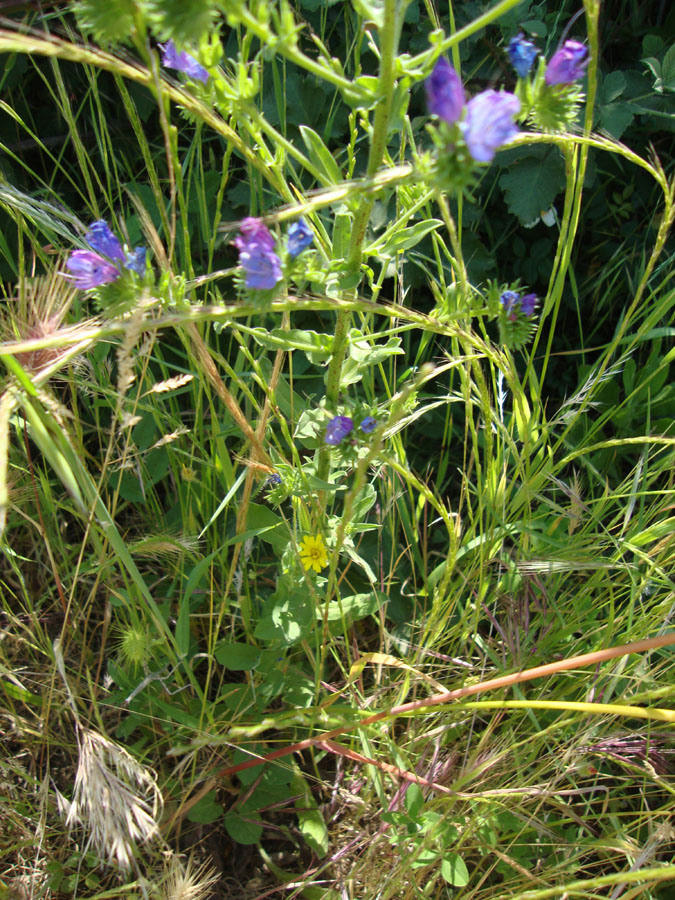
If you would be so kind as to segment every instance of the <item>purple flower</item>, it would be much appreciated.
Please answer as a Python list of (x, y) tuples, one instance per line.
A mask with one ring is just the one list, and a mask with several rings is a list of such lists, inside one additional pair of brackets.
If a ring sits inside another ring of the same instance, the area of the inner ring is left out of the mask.
[(366, 416), (361, 422), (359, 427), (364, 433), (369, 434), (373, 432), (376, 427), (377, 423), (374, 417), (370, 416)]
[(125, 259), (125, 267), (130, 270), (141, 276), (145, 274), (146, 266), (146, 248), (139, 246), (128, 252)]
[(71, 277), (76, 287), (81, 290), (88, 290), (115, 281), (120, 275), (119, 269), (110, 262), (95, 252), (88, 250), (76, 250), (70, 254), (66, 262), (66, 266), (72, 273)]
[(518, 133), (518, 129), (512, 119), (520, 110), (520, 102), (516, 96), (510, 93), (486, 90), (468, 102), (466, 122), (460, 123), (465, 140), (472, 157), (478, 162), (490, 162), (494, 157), (496, 150)]
[(240, 227), (240, 235), (233, 241), (239, 252), (239, 263), (244, 269), (246, 273), (246, 287), (252, 289), (267, 290), (275, 287), (282, 277), (281, 262), (274, 250), (274, 239), (263, 222), (257, 218), (249, 217), (244, 219)]
[(99, 219), (91, 225), (85, 237), (86, 241), (93, 250), (111, 260), (116, 260), (120, 262), (125, 262), (125, 257), (122, 247), (118, 239), (112, 232), (105, 221)]
[(539, 50), (532, 42), (528, 40), (521, 33), (511, 39), (508, 46), (508, 53), (511, 63), (517, 74), (521, 78), (525, 78), (531, 69)]
[(583, 76), (586, 67), (588, 63), (588, 49), (582, 44), (573, 40), (568, 40), (557, 50), (548, 63), (545, 76), (546, 85), (570, 84)]
[(518, 292), (511, 290), (507, 290), (501, 294), (500, 301), (506, 314), (510, 321), (516, 321), (519, 313), (529, 317), (534, 313), (537, 301), (537, 295), (533, 293), (528, 294), (521, 298)]
[(465, 103), (465, 96), (461, 81), (456, 71), (445, 58), (440, 57), (431, 75), (425, 82), (428, 106), (430, 113), (437, 116), (449, 124), (453, 124), (458, 121), (461, 116)]
[(330, 420), (326, 428), (325, 443), (334, 446), (339, 445), (344, 438), (352, 432), (353, 428), (353, 420), (347, 416), (336, 416)]
[(282, 277), (280, 261), (274, 252), (254, 252), (250, 253), (240, 252), (240, 263), (246, 271), (246, 287), (250, 289), (267, 290), (274, 288)]
[(103, 220), (96, 220), (90, 227), (84, 238), (92, 250), (78, 250), (71, 253), (66, 262), (66, 267), (73, 273), (70, 277), (78, 289), (87, 290), (115, 281), (121, 274), (120, 263), (127, 269), (142, 275), (145, 271), (146, 248), (140, 246), (126, 253), (118, 239)]
[(535, 293), (531, 293), (524, 296), (521, 301), (521, 310), (524, 315), (530, 317), (534, 313), (537, 301), (537, 296)]
[(178, 53), (173, 40), (169, 40), (165, 45), (159, 45), (163, 55), (162, 61), (162, 65), (167, 68), (175, 69), (182, 72), (192, 79), (202, 81), (205, 85), (209, 78), (209, 73), (204, 67), (200, 65), (196, 59), (185, 51)]
[(287, 248), (290, 259), (294, 259), (314, 241), (314, 233), (301, 217), (299, 220), (291, 225), (288, 230), (287, 241)]
[(511, 290), (506, 290), (500, 297), (500, 301), (507, 315), (511, 319), (515, 319), (516, 315), (516, 311), (515, 308), (518, 303), (520, 298), (518, 293)]

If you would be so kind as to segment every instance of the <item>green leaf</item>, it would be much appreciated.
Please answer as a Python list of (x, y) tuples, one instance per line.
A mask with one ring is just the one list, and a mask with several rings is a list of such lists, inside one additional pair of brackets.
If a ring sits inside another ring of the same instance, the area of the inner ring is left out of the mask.
[(249, 504), (246, 526), (250, 536), (257, 534), (262, 539), (271, 545), (276, 552), (283, 552), (288, 542), (288, 528), (281, 518), (268, 508), (259, 504)]
[[(165, 40), (174, 39), (180, 47), (189, 44), (197, 44), (201, 36), (210, 32), (213, 27), (213, 20), (217, 13), (215, 4), (215, 0), (143, 0), (144, 11), (158, 37)], [(97, 4), (104, 7), (104, 2)]]
[(661, 76), (661, 64), (658, 59), (651, 57), (640, 60), (650, 69), (655, 80), (654, 81), (653, 88), (658, 92), (662, 91), (663, 84)]
[(542, 38), (547, 36), (548, 30), (545, 22), (537, 19), (524, 20), (521, 24), (522, 29), (530, 35), (536, 37)]
[(626, 76), (621, 72), (617, 70), (616, 72), (610, 72), (602, 84), (602, 95), (605, 103), (610, 103), (622, 94), (626, 88)]
[(425, 848), (417, 853), (411, 865), (413, 869), (429, 866), (437, 863), (440, 854), (437, 849), (429, 848)]
[(456, 887), (463, 887), (469, 882), (469, 874), (466, 865), (460, 856), (455, 853), (451, 853), (446, 856), (441, 865), (441, 873), (444, 879), (450, 884)]
[(410, 784), (406, 792), (405, 799), (405, 806), (409, 815), (414, 819), (418, 816), (424, 805), (424, 796), (418, 784)]
[(661, 68), (661, 76), (664, 88), (670, 91), (675, 91), (675, 44), (669, 48), (664, 57)]
[(280, 578), (275, 592), (264, 604), (261, 617), (254, 631), (255, 638), (267, 641), (276, 640), (287, 646), (295, 644), (311, 631), (314, 617), (314, 605), (305, 588), (297, 589), (288, 578)]
[[(327, 621), (339, 621), (343, 617), (356, 621), (374, 613), (386, 602), (386, 595), (382, 592), (375, 591), (353, 595), (343, 598), (339, 601), (329, 601)], [(316, 618), (321, 621), (324, 617), (325, 605), (316, 606)]]
[(328, 851), (329, 840), (326, 824), (304, 776), (298, 770), (291, 783), (295, 796), (295, 806), (300, 831), (306, 843), (320, 858), (324, 857)]
[(325, 185), (334, 185), (342, 182), (342, 175), (339, 167), (328, 149), (319, 135), (312, 129), (305, 125), (301, 125), (300, 128), (301, 135), (307, 149), (311, 161), (315, 166), (324, 176)]
[(262, 826), (256, 823), (247, 820), (234, 812), (228, 812), (224, 818), (225, 828), (232, 839), (238, 843), (245, 845), (249, 845), (258, 843), (262, 834)]
[(659, 35), (655, 34), (646, 34), (643, 39), (641, 51), (644, 57), (655, 57), (660, 53), (664, 46), (663, 38)]
[(307, 354), (311, 362), (316, 363), (322, 362), (329, 358), (332, 351), (334, 335), (323, 334), (310, 330), (303, 330), (293, 329), (286, 331), (278, 329), (268, 330), (261, 328), (254, 328), (248, 332), (258, 344), (266, 348), (275, 350), (280, 349), (289, 351), (300, 350)]
[(233, 671), (250, 671), (255, 669), (260, 662), (261, 654), (261, 650), (253, 645), (240, 642), (220, 642), (213, 653), (217, 661), (226, 668)]
[(195, 823), (204, 824), (208, 824), (217, 820), (223, 815), (224, 810), (222, 806), (215, 802), (215, 791), (211, 791), (199, 800), (190, 810), (187, 815), (188, 820)]
[(375, 255), (381, 258), (389, 258), (400, 252), (407, 250), (417, 245), (425, 236), (443, 225), (443, 221), (436, 219), (429, 219), (396, 231), (390, 235), (385, 241), (377, 241), (365, 250), (366, 255)]
[(370, 483), (366, 483), (360, 491), (354, 501), (352, 512), (352, 520), (357, 521), (362, 520), (375, 503), (377, 499), (377, 493), (374, 486)]
[(633, 121), (634, 115), (629, 105), (625, 103), (610, 103), (600, 108), (600, 125), (602, 129), (618, 140)]
[(603, 82), (602, 89), (603, 98), (605, 103), (609, 103), (621, 95), (625, 89), (626, 85), (625, 75), (619, 70), (615, 70), (607, 75)]
[(510, 212), (518, 216), (522, 224), (527, 224), (539, 216), (541, 211), (549, 208), (557, 194), (564, 188), (565, 180), (563, 163), (559, 152), (549, 151), (542, 158), (531, 156), (527, 157), (514, 164), (500, 177), (499, 182), (504, 192), (506, 202)]
[(351, 330), (349, 338), (349, 357), (345, 362), (341, 375), (341, 385), (346, 386), (356, 383), (361, 380), (364, 371), (382, 362), (390, 356), (404, 354), (399, 337), (390, 337), (386, 344), (376, 344), (356, 330)]

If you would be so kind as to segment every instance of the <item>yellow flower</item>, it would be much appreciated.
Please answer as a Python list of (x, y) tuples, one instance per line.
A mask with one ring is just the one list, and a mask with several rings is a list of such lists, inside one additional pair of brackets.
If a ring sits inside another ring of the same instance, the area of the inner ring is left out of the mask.
[(319, 573), (324, 568), (328, 565), (328, 560), (325, 546), (321, 535), (313, 536), (307, 535), (302, 540), (300, 547), (300, 559), (305, 570), (308, 571), (313, 568), (315, 572)]

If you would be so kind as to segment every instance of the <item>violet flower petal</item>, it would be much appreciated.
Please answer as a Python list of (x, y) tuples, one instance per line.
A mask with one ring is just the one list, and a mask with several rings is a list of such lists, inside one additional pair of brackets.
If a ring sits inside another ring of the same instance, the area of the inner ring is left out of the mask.
[(70, 254), (66, 262), (66, 266), (73, 275), (69, 276), (79, 290), (88, 290), (115, 281), (120, 275), (119, 269), (106, 259), (91, 250), (76, 250)]
[(517, 97), (511, 93), (486, 90), (468, 102), (466, 120), (461, 125), (465, 140), (472, 157), (478, 162), (491, 162), (497, 149), (514, 137), (519, 131), (512, 118), (520, 111), (521, 105)]
[(568, 40), (554, 54), (548, 63), (545, 75), (546, 84), (550, 86), (558, 84), (570, 84), (582, 77), (588, 62), (588, 50), (582, 43), (572, 40)]
[(95, 252), (112, 260), (123, 262), (125, 258), (122, 247), (119, 240), (112, 232), (104, 220), (99, 220), (92, 223), (85, 237), (86, 241)]
[(440, 57), (432, 73), (425, 83), (428, 107), (431, 114), (436, 115), (449, 124), (454, 124), (461, 117), (465, 102), (464, 90), (459, 76), (453, 67), (445, 58)]
[(336, 446), (340, 444), (343, 439), (353, 431), (353, 420), (347, 416), (336, 416), (330, 420), (326, 428), (325, 443), (331, 446)]

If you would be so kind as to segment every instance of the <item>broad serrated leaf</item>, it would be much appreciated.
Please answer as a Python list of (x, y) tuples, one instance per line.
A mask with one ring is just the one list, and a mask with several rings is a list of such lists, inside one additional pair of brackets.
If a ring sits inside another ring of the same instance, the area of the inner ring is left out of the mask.
[(522, 224), (527, 224), (550, 207), (558, 193), (564, 188), (565, 180), (563, 163), (560, 154), (551, 152), (541, 158), (528, 157), (514, 164), (499, 179), (509, 211), (518, 216)]

